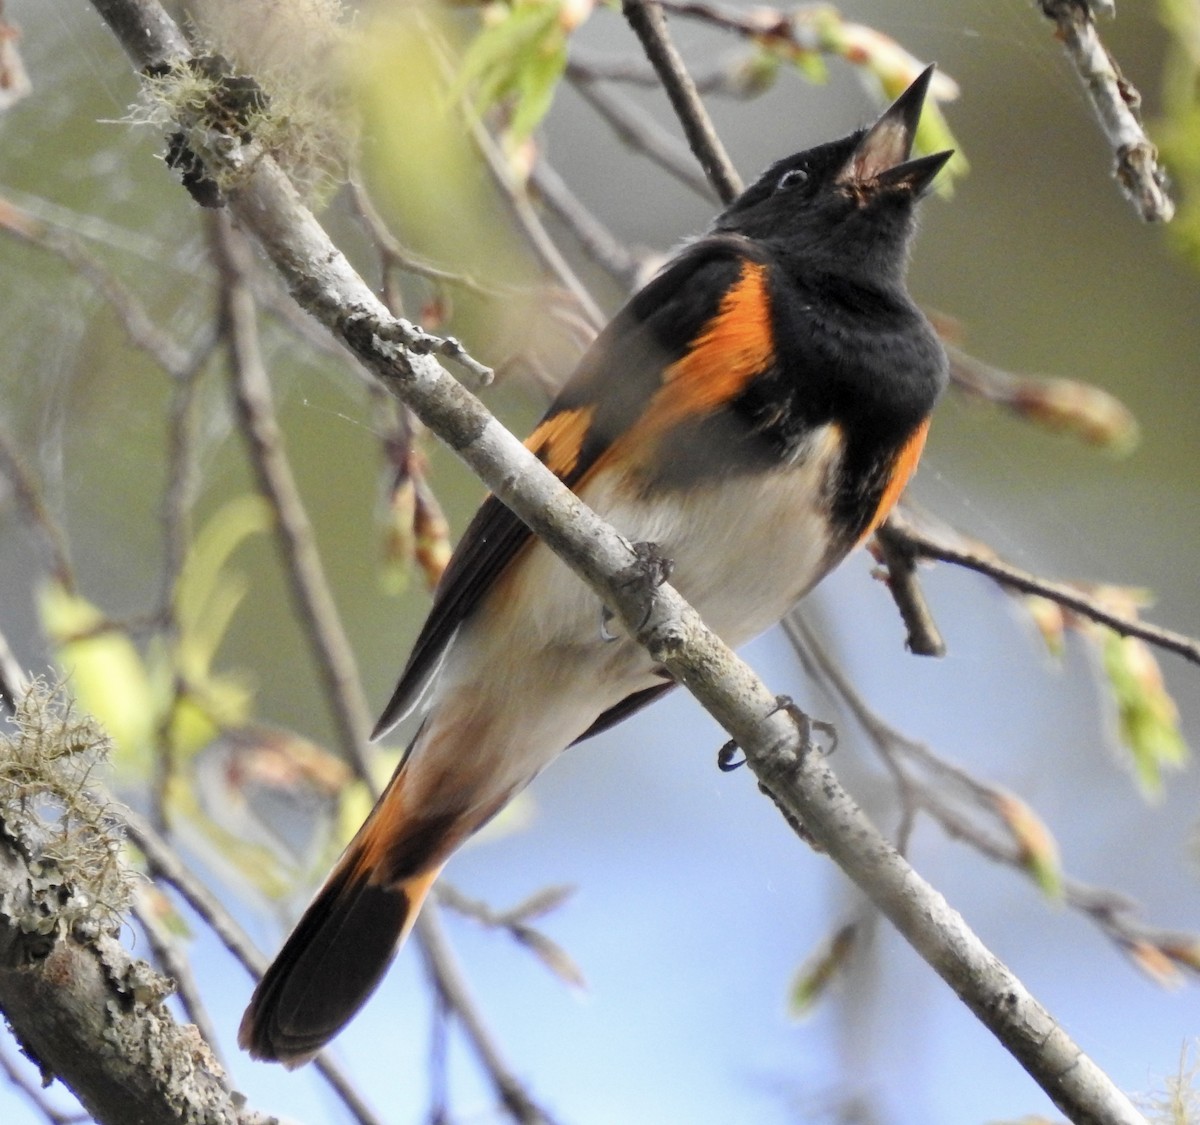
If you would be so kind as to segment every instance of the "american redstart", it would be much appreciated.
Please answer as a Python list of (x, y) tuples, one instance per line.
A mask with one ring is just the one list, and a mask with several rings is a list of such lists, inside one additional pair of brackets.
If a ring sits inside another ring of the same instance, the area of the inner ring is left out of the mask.
[[(774, 624), (886, 517), (918, 464), (932, 410), (948, 376), (939, 338), (905, 291), (905, 274), (915, 206), (951, 153), (909, 158), (933, 67), (926, 69), (872, 127), (776, 162), (622, 308), (595, 341), (527, 444), (548, 467), (632, 542), (652, 543), (672, 564), (671, 581), (727, 643), (737, 646)], [(565, 748), (620, 721), (674, 686), (643, 649), (607, 620), (593, 593), (498, 500), (488, 496), (467, 529), (440, 582), (433, 607), (374, 734), (378, 738), (414, 711), (425, 717), (388, 786), (259, 984), (241, 1024), (238, 1042), (254, 1056), (299, 1066), (343, 1028), (378, 984), (449, 855), (498, 812)]]

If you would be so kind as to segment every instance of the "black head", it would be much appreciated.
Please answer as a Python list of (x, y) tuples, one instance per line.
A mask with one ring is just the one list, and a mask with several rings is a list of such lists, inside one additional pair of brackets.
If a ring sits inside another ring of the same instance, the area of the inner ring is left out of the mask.
[(880, 280), (897, 280), (903, 275), (915, 204), (953, 153), (947, 151), (911, 160), (912, 143), (933, 70), (930, 65), (871, 127), (775, 162), (716, 219), (716, 231), (742, 234), (761, 242), (783, 259), (801, 259), (804, 265), (835, 269), (843, 273), (864, 273)]

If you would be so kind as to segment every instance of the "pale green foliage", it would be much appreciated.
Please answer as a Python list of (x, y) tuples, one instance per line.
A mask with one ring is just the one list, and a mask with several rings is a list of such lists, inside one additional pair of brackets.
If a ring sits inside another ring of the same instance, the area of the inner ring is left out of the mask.
[(1178, 709), (1167, 691), (1157, 662), (1144, 642), (1136, 638), (1126, 638), (1105, 629), (1102, 640), (1103, 661), (1117, 710), (1118, 729), (1121, 740), (1131, 752), (1135, 774), (1143, 789), (1151, 796), (1161, 791), (1163, 767), (1180, 767), (1187, 757), (1187, 747), (1180, 730)]
[(566, 69), (568, 38), (578, 19), (570, 0), (515, 0), (511, 3), (493, 4), (487, 9), (483, 26), (466, 52), (454, 96), (471, 89), (478, 109), (483, 110), (503, 101), (509, 102), (510, 112), (506, 134), (510, 144), (518, 145), (529, 137), (549, 111), (558, 83)]

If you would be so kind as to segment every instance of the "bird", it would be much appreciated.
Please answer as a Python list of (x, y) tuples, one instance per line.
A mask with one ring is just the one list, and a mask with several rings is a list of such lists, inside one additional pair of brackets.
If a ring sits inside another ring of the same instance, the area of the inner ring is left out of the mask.
[[(923, 71), (873, 125), (776, 161), (621, 307), (595, 340), (525, 444), (578, 496), (632, 542), (653, 544), (678, 590), (727, 644), (739, 646), (776, 623), (886, 518), (918, 464), (935, 404), (947, 382), (947, 359), (936, 333), (907, 292), (906, 275), (917, 205), (952, 152), (912, 157), (913, 142), (934, 67)], [(672, 689), (672, 679), (599, 604), (594, 594), (494, 496), (488, 496), (463, 534), (374, 737), (417, 715), (419, 727), (386, 788), (258, 984), (239, 1028), (239, 1045), (256, 1058), (296, 1067), (308, 1061), (348, 1023), (381, 981), (446, 861), (565, 749), (610, 727)]]

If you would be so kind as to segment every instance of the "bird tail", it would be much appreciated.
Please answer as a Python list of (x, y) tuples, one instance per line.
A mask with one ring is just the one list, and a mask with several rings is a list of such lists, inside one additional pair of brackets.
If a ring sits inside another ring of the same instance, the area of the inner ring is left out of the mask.
[(375, 989), (414, 923), (421, 906), (449, 854), (462, 839), (461, 817), (407, 817), (403, 806), (404, 774), (399, 772), (304, 913), (257, 987), (239, 1027), (238, 1043), (255, 1058), (281, 1062), (290, 1069), (308, 1062), (353, 1016)]

